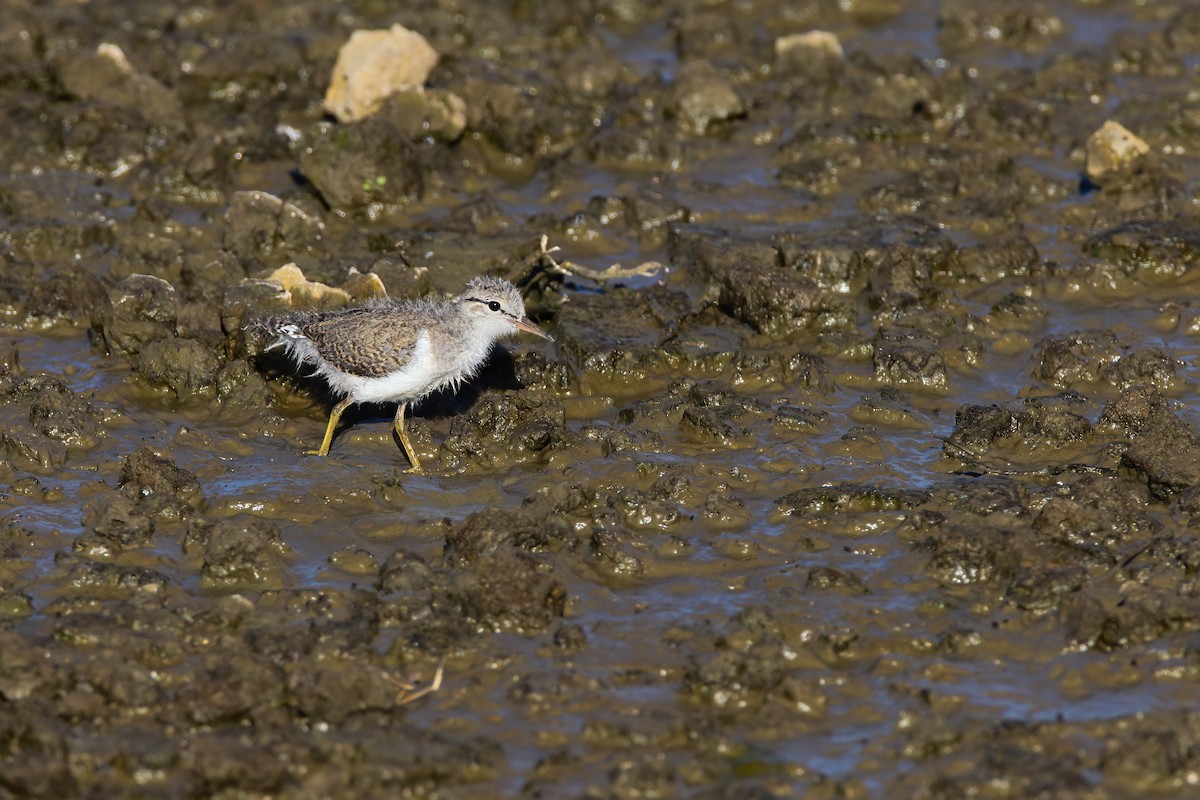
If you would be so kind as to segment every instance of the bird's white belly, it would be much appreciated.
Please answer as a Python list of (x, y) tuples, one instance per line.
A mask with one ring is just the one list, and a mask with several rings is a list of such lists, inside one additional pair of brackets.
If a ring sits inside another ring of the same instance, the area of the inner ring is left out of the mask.
[(416, 399), (424, 395), (444, 381), (428, 336), (423, 334), (419, 336), (410, 358), (401, 369), (378, 378), (369, 378), (332, 370), (324, 376), (333, 388), (350, 396), (357, 402), (392, 402)]

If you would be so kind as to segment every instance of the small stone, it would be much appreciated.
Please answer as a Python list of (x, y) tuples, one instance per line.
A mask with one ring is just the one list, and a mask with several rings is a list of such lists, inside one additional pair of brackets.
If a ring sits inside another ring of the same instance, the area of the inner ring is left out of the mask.
[(438, 60), (438, 54), (423, 36), (396, 23), (388, 30), (356, 30), (340, 49), (324, 101), (324, 108), (342, 122), (355, 122), (370, 116), (377, 111), (386, 99), (402, 89), (422, 86)]
[(123, 51), (119, 46), (111, 43), (100, 43), (96, 49), (96, 55), (108, 60), (119, 75), (130, 76), (134, 74), (134, 70)]
[(1089, 180), (1097, 183), (1112, 174), (1126, 171), (1141, 158), (1149, 152), (1150, 148), (1148, 144), (1119, 123), (1113, 120), (1107, 120), (1088, 140), (1086, 146), (1086, 174)]

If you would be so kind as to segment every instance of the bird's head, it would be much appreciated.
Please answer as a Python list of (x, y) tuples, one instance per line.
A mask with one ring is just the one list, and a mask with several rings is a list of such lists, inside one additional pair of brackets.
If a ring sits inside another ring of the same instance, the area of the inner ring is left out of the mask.
[(526, 317), (521, 293), (509, 281), (491, 276), (471, 278), (463, 292), (455, 301), (475, 324), (478, 330), (496, 338), (522, 331), (528, 332), (550, 341), (554, 340)]

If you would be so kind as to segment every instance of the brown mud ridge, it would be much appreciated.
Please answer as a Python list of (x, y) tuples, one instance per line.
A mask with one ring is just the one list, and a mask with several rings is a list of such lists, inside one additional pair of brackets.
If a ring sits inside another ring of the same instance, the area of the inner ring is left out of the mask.
[[(1186, 796), (1200, 780), (1200, 433), (1196, 430), (1198, 223), (1200, 12), (1192, 4), (948, 2), (227, 3), (15, 1), (0, 16), (0, 325), (0, 797), (278, 797), (1129, 798)], [(328, 459), (302, 455), (320, 439), (328, 397), (269, 357), (245, 322), (299, 302), (345, 302), (322, 288), (382, 284), (392, 296), (455, 291), (484, 271), (525, 282), (529, 312), (557, 341), (511, 343), (465, 391), (422, 404), (409, 428), (430, 475), (408, 476), (384, 406), (350, 411)], [(320, 105), (338, 49), (353, 31), (396, 24), (421, 32), (441, 56), (422, 93), (400, 95), (357, 124), (326, 119)], [(1135, 155), (1100, 168), (1090, 137), (1113, 119)], [(292, 262), (309, 282), (289, 289), (267, 277)], [(538, 243), (543, 235), (582, 270), (558, 269)]]

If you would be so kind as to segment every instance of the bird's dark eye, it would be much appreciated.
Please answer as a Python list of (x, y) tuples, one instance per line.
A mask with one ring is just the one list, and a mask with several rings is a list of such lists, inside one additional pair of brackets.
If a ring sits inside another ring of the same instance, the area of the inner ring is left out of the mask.
[(493, 300), (488, 302), (488, 306), (491, 311), (496, 312), (501, 311), (501, 304), (497, 301)]

